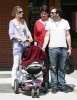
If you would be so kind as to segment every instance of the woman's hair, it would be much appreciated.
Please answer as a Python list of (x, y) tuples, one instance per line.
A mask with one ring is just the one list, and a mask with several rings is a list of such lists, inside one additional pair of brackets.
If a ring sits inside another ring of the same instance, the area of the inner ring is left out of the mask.
[(18, 12), (19, 14), (19, 12), (22, 8), (19, 6), (15, 6), (12, 11), (12, 16), (16, 17), (15, 16)]
[(49, 13), (49, 10), (47, 6), (46, 5), (42, 5), (40, 8), (40, 13), (43, 11), (47, 13)]

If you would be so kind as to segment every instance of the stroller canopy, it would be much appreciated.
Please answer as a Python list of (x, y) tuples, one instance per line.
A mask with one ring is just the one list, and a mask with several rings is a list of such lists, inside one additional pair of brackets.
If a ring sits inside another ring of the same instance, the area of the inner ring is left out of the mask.
[(33, 46), (31, 46), (25, 50), (23, 59), (21, 63), (21, 65), (26, 67), (32, 63), (33, 62), (37, 61), (39, 63), (43, 62), (45, 60), (46, 56), (46, 54), (40, 47), (32, 45)]

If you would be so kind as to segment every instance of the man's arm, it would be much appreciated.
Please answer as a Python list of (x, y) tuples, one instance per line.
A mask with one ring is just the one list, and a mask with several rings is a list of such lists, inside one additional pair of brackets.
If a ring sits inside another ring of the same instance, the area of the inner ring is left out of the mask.
[(42, 47), (42, 48), (44, 51), (49, 41), (49, 31), (46, 31), (46, 34), (44, 39), (44, 43)]
[(66, 51), (70, 54), (68, 55), (71, 55), (71, 48), (72, 50), (71, 45), (71, 38), (69, 30), (66, 32), (66, 38), (68, 47), (68, 51)]

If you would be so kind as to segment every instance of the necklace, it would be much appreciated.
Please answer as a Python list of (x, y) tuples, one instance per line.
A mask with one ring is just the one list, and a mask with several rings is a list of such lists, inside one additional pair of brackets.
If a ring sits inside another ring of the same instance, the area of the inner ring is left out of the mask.
[(55, 29), (56, 33), (58, 33), (60, 29), (61, 23), (61, 19), (57, 21), (54, 21)]
[(18, 20), (17, 23), (19, 26), (21, 24)]
[(58, 27), (60, 23), (59, 21), (57, 22), (55, 22), (56, 27)]
[(57, 21), (54, 21), (55, 24), (57, 28), (60, 26), (61, 20), (61, 19)]
[(21, 26), (22, 25), (21, 21), (19, 21), (16, 19), (14, 19), (16, 24), (18, 25), (16, 26)]

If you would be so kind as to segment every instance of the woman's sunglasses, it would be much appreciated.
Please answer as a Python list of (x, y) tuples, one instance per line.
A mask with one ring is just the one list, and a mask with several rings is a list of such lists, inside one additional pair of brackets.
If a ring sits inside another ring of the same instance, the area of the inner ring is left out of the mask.
[(17, 12), (20, 14), (24, 12), (22, 11)]

